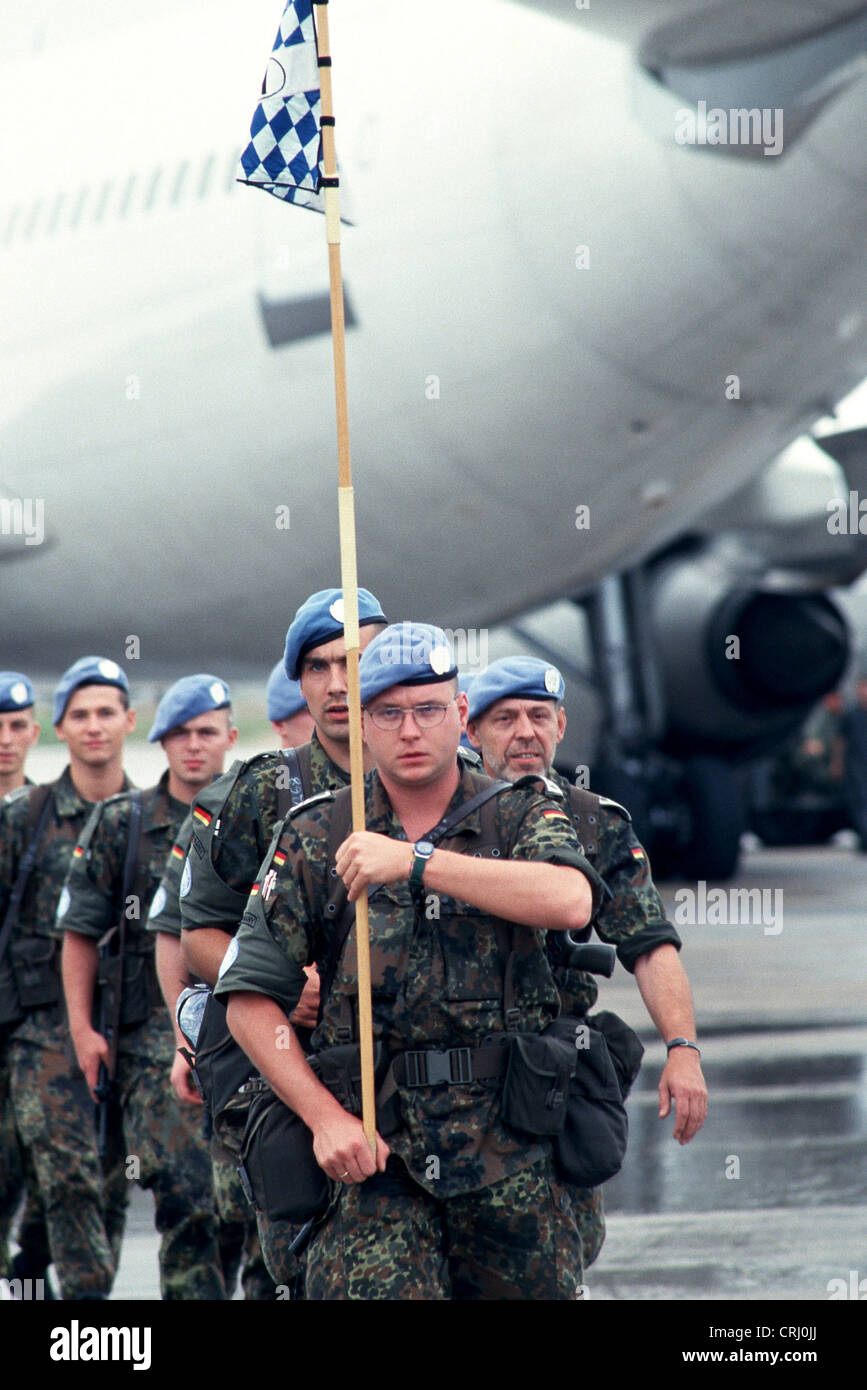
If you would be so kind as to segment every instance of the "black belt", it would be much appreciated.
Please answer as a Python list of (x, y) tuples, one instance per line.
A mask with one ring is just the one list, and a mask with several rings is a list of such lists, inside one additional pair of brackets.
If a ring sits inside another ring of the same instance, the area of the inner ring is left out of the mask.
[(504, 1074), (508, 1063), (509, 1049), (507, 1045), (494, 1044), (477, 1048), (461, 1047), (441, 1051), (436, 1049), (407, 1051), (399, 1054), (393, 1059), (390, 1069), (397, 1087), (410, 1088), (443, 1084), (466, 1084), (478, 1079), (487, 1079)]

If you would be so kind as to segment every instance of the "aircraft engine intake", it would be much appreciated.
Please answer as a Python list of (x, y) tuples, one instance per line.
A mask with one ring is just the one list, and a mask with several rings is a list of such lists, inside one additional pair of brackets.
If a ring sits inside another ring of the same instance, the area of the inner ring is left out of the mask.
[(841, 682), (849, 654), (849, 629), (842, 611), (826, 593), (763, 588), (734, 577), (716, 555), (704, 555), (662, 561), (650, 582), (652, 620), (666, 709), (665, 746), (678, 754), (710, 753), (731, 758), (756, 754), (796, 727), (819, 699)]

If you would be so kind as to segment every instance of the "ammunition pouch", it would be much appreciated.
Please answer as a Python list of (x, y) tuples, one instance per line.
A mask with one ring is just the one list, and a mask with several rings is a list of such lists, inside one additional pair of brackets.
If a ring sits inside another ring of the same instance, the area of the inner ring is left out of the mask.
[(8, 955), (18, 999), (22, 1011), (54, 1005), (59, 1002), (61, 995), (59, 972), (56, 961), (58, 943), (54, 938), (38, 935), (31, 935), (11, 940)]
[[(587, 1020), (562, 1016), (551, 1024), (546, 1032), (571, 1043), (576, 1057), (576, 1068), (570, 1084), (566, 1123), (563, 1131), (554, 1141), (555, 1161), (562, 1177), (571, 1184), (587, 1188), (598, 1186), (618, 1173), (625, 1157), (628, 1135), (628, 1120), (623, 1101), (624, 1097), (605, 1033)], [(618, 1019), (616, 1023), (624, 1030), (627, 1026)], [(597, 1015), (593, 1022), (601, 1021), (604, 1015)], [(632, 1033), (639, 1050), (641, 1045)]]
[(245, 1084), (250, 1100), (246, 1118), (239, 1175), (248, 1197), (257, 1210), (264, 1212), (269, 1220), (285, 1220), (302, 1223), (317, 1215), (329, 1202), (331, 1181), (315, 1159), (311, 1131), (297, 1115), (284, 1104), (261, 1078)]
[(14, 974), (7, 954), (0, 963), (0, 1028), (11, 1029), (25, 1016), (19, 1000)]
[(113, 1018), (117, 991), (121, 991), (121, 1008), (119, 1008), (118, 1022), (120, 1029), (137, 1029), (149, 1020), (151, 1009), (149, 983), (147, 979), (147, 956), (126, 955), (122, 956), (101, 956), (96, 975), (96, 982), (99, 989), (100, 1015), (103, 1020)]
[(513, 1128), (535, 1136), (552, 1136), (556, 1166), (563, 1180), (580, 1188), (594, 1188), (614, 1176), (621, 1168), (626, 1150), (629, 1124), (623, 1102), (639, 1068), (643, 1049), (635, 1033), (615, 1015), (603, 1012), (589, 1019), (561, 1016), (538, 1035), (516, 1034), (512, 1040), (503, 1098), (503, 1118)]
[(588, 1017), (587, 1023), (603, 1034), (619, 1082), (622, 1099), (626, 1099), (639, 1072), (644, 1052), (644, 1047), (634, 1030), (615, 1014), (609, 1011), (602, 1011)]
[(539, 1136), (561, 1134), (566, 1124), (570, 1085), (576, 1069), (576, 1051), (573, 1040), (546, 1034), (517, 1034), (512, 1037), (502, 1103), (503, 1118), (511, 1127), (528, 1134)]
[(126, 951), (123, 956), (107, 955), (100, 958), (98, 965), (97, 982), (100, 993), (100, 1010), (103, 1018), (113, 1018), (116, 992), (120, 987), (119, 1027), (123, 1030), (130, 1030), (141, 1026), (148, 1021), (158, 997), (158, 986), (152, 953), (142, 954)]
[[(241, 1087), (250, 1100), (242, 1146), (241, 1181), (253, 1205), (270, 1219), (303, 1223), (319, 1214), (330, 1200), (331, 1182), (314, 1157), (312, 1131), (275, 1094), (261, 1077)], [(348, 1113), (361, 1115), (360, 1051), (357, 1044), (343, 1044), (323, 1050), (308, 1059), (314, 1071)], [(399, 1126), (398, 1098), (394, 1093), (382, 1111), (377, 1111), (377, 1130), (385, 1137)], [(388, 1059), (381, 1042), (374, 1049), (375, 1085), (381, 1086), (388, 1069)]]

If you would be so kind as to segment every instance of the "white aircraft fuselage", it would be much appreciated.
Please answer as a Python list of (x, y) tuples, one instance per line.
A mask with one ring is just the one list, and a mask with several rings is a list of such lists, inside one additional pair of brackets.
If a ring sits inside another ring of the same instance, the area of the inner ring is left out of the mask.
[[(395, 619), (413, 616), (467, 629), (486, 626), (587, 588), (688, 531), (867, 374), (867, 264), (862, 247), (867, 204), (867, 83), (855, 80), (833, 98), (790, 151), (740, 160), (675, 141), (676, 96), (654, 121), (642, 115), (660, 96), (628, 47), (581, 24), (494, 0), (352, 4), (331, 4), (338, 153), (355, 224), (343, 231), (351, 442), (358, 522), (359, 577)], [(142, 668), (235, 670), (273, 663), (294, 609), (312, 590), (339, 582), (332, 349), (323, 318), (328, 276), (323, 220), (233, 182), (280, 11), (272, 0), (149, 6), (139, 21), (99, 5), (65, 5), (62, 43), (46, 5), (42, 51), (31, 51), (41, 6), (23, 17), (4, 80), (0, 449), (0, 499), (30, 501), (31, 534), (8, 505), (0, 547), (6, 625), (2, 666), (57, 671), (87, 649), (121, 657), (127, 637), (139, 636)]]

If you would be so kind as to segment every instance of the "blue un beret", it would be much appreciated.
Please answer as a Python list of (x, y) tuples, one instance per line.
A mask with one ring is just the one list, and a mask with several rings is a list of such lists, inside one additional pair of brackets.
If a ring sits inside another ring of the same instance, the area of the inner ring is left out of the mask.
[(21, 673), (14, 671), (1, 671), (0, 676), (0, 713), (8, 713), (34, 706), (34, 694), (32, 685), (29, 679)]
[(115, 661), (107, 658), (96, 656), (87, 656), (79, 659), (64, 673), (54, 693), (53, 702), (53, 722), (55, 726), (61, 722), (70, 697), (75, 690), (84, 685), (100, 685), (113, 686), (129, 694), (129, 684), (126, 675)]
[(288, 679), (284, 669), (283, 662), (279, 661), (274, 667), (269, 677), (266, 688), (266, 706), (268, 719), (275, 722), (290, 718), (298, 712), (307, 708), (306, 702), (297, 681)]
[[(342, 589), (334, 588), (317, 592), (309, 597), (298, 609), (287, 633), (283, 666), (289, 679), (298, 680), (301, 661), (306, 652), (344, 634), (344, 618)], [(366, 589), (358, 588), (359, 625), (387, 621), (378, 600)]]
[[(474, 677), (473, 675), (465, 672), (458, 672), (458, 691), (468, 694), (470, 688)], [(461, 735), (460, 743), (462, 747), (476, 752), (468, 737), (466, 730), (464, 730)]]
[(473, 679), (468, 692), (469, 705), (468, 720), (474, 720), (497, 701), (506, 697), (562, 701), (565, 691), (565, 682), (559, 670), (550, 663), (534, 657), (516, 656), (495, 661), (482, 673)]
[(198, 715), (230, 706), (231, 694), (228, 686), (216, 676), (204, 672), (179, 679), (165, 693), (158, 704), (153, 725), (148, 735), (148, 742), (156, 742), (173, 729)]
[(433, 625), (406, 621), (388, 627), (371, 641), (361, 656), (359, 667), (361, 705), (365, 705), (382, 691), (396, 685), (419, 685), (446, 680), (457, 675), (457, 668), (451, 648), (443, 630)]

